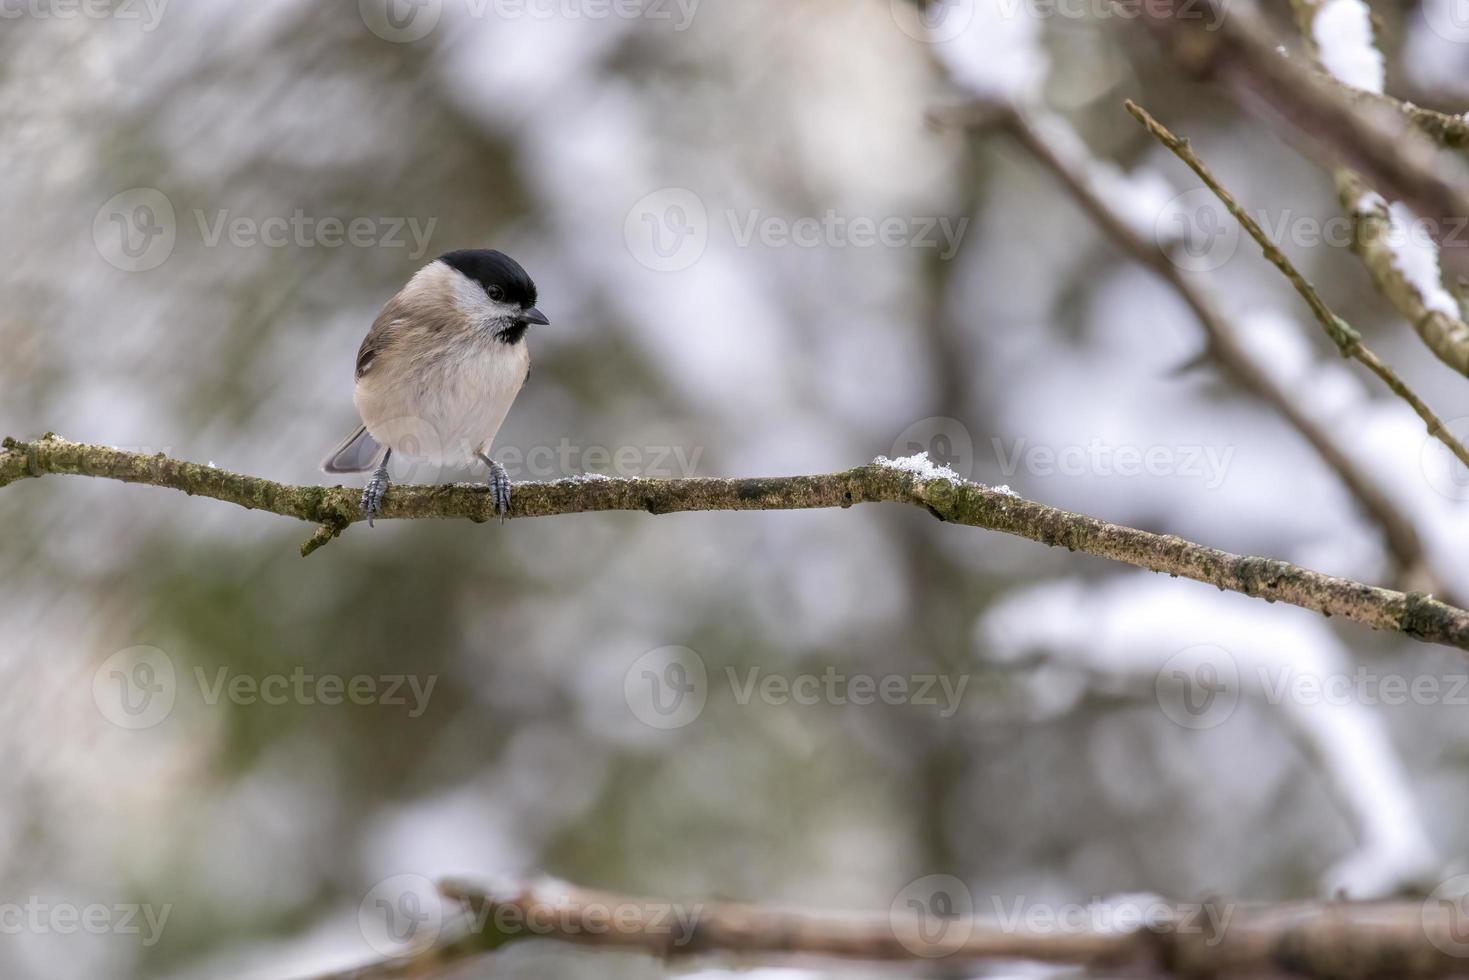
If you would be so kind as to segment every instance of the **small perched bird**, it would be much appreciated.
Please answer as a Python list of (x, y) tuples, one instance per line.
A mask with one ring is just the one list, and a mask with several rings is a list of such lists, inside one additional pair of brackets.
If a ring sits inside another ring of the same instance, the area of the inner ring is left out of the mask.
[(489, 486), (502, 521), (510, 505), (511, 485), (506, 470), (489, 455), (490, 446), (527, 377), (530, 363), (525, 336), (531, 324), (550, 323), (536, 307), (537, 291), (534, 282), (517, 262), (499, 251), (470, 249), (447, 252), (420, 270), (382, 309), (361, 345), (356, 362), (354, 401), (364, 423), (321, 464), (326, 473), (374, 472), (361, 498), (361, 511), (370, 521), (380, 514), (389, 483), (388, 462), (394, 452), (435, 465), (483, 462), (490, 468)]

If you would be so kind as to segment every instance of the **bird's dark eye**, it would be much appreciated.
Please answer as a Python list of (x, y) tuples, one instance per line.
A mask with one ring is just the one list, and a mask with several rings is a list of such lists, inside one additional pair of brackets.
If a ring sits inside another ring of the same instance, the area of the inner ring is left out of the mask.
[(489, 296), (492, 300), (501, 301), (504, 299), (504, 291), (499, 285), (491, 285), (487, 291)]

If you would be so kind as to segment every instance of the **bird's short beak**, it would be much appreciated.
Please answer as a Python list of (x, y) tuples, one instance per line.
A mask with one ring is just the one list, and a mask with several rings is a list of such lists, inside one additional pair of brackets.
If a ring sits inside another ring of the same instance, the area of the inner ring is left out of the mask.
[(548, 325), (550, 321), (539, 309), (532, 307), (525, 310), (520, 314), (519, 319), (521, 322), (533, 324)]

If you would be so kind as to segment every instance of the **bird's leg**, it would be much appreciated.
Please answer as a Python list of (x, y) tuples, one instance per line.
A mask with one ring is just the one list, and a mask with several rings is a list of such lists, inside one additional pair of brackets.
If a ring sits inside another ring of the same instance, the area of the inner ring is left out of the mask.
[(497, 513), (503, 523), (508, 512), (511, 498), (511, 482), (504, 467), (485, 453), (478, 453), (479, 457), (488, 465), (491, 471), (489, 485), (494, 501)]
[(368, 482), (362, 494), (360, 506), (361, 513), (366, 517), (371, 528), (375, 517), (382, 513), (382, 503), (390, 483), (387, 465), (392, 452), (390, 448), (384, 455), (383, 459)]

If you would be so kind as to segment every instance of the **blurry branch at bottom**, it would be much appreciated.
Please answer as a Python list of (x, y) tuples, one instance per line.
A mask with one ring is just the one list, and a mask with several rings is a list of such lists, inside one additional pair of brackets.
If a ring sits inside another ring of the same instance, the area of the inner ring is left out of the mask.
[[(942, 521), (996, 531), (1261, 598), (1283, 602), (1422, 640), (1469, 650), (1469, 612), (1421, 593), (1394, 591), (1316, 572), (1276, 559), (1235, 555), (1176, 537), (1108, 523), (965, 480), (920, 458), (878, 462), (837, 473), (763, 478), (622, 479), (582, 477), (516, 484), (509, 517), (518, 518), (610, 511), (644, 511), (655, 515), (682, 512), (846, 508), (858, 503), (889, 502), (919, 506)], [(0, 486), (50, 474), (81, 475), (172, 489), (319, 524), (319, 530), (301, 549), (307, 555), (362, 518), (359, 512), (360, 492), (343, 487), (292, 486), (191, 462), (68, 441), (49, 433), (33, 443), (6, 438), (0, 445)], [(455, 518), (485, 523), (495, 516), (490, 495), (482, 484), (396, 485), (388, 492), (380, 519)]]
[[(1157, 901), (1133, 919), (1121, 904), (1113, 921), (1088, 925), (1085, 917), (1041, 920), (1022, 912), (1010, 923), (938, 915), (918, 901), (891, 913), (817, 912), (718, 902), (665, 901), (586, 890), (557, 881), (514, 883), (492, 889), (450, 880), (437, 886), (446, 901), (458, 904), (460, 912), (424, 947), (407, 955), (319, 978), (323, 980), (385, 980), (428, 977), (522, 939), (543, 939), (607, 951), (632, 952), (667, 960), (711, 954), (784, 960), (800, 957), (930, 965), (1030, 961), (1081, 968), (1106, 976), (1252, 978), (1280, 976), (1334, 978), (1392, 975), (1396, 980), (1469, 975), (1469, 948), (1455, 930), (1464, 911), (1451, 901), (1360, 903), (1303, 902), (1272, 906), (1211, 902), (1173, 906)], [(1390, 972), (1371, 973), (1370, 964), (1391, 964)]]
[(1426, 591), (1443, 592), (1442, 578), (1429, 566), (1416, 526), (1399, 511), (1378, 481), (1351, 456), (1327, 427), (1313, 416), (1285, 386), (1261, 366), (1245, 346), (1238, 331), (1209, 291), (1189, 279), (1154, 239), (1144, 237), (1108, 199), (1096, 180), (1098, 165), (1077, 142), (1051, 133), (1051, 125), (1066, 125), (1045, 115), (1038, 117), (1022, 107), (983, 101), (957, 107), (937, 109), (929, 114), (936, 123), (1004, 133), (1014, 138), (1034, 159), (1051, 172), (1100, 229), (1137, 262), (1166, 282), (1188, 306), (1205, 332), (1208, 353), (1231, 379), (1269, 405), (1300, 433), (1353, 496), (1370, 519), (1380, 527), (1404, 583)]
[(1261, 228), (1191, 149), (1188, 140), (1177, 137), (1140, 106), (1128, 99), (1125, 106), (1132, 115), (1196, 174), (1259, 245), (1267, 259), (1279, 269), (1306, 303), (1328, 336), (1338, 347), (1344, 357), (1356, 359), (1380, 378), (1388, 388), (1409, 404), (1424, 422), (1429, 433), (1449, 449), (1460, 461), (1469, 467), (1469, 451), (1454, 437), (1426, 404), (1393, 370), (1362, 342), (1361, 335), (1348, 323), (1329, 308), (1319, 294)]

